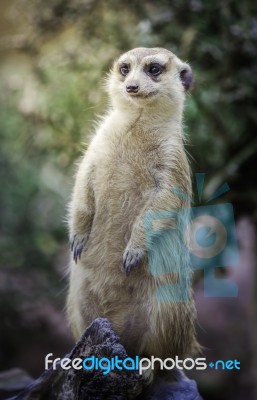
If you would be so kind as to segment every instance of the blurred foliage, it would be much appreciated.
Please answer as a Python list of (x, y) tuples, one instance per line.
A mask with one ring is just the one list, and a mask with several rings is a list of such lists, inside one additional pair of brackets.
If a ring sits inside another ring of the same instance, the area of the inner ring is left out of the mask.
[[(152, 47), (157, 46), (166, 47), (191, 64), (195, 75), (194, 89), (187, 102), (185, 117), (185, 131), (189, 136), (188, 150), (192, 157), (193, 172), (206, 172), (208, 179), (207, 195), (226, 179), (232, 187), (230, 199), (234, 204), (238, 213), (250, 213), (256, 222), (257, 214), (256, 162), (257, 142), (256, 134), (257, 116), (257, 22), (256, 3), (251, 1), (221, 0), (214, 1), (190, 0), (131, 1), (126, 3), (115, 0), (13, 0), (2, 2), (5, 7), (2, 16), (7, 32), (1, 36), (0, 97), (1, 104), (0, 121), (0, 159), (1, 211), (0, 234), (1, 268), (14, 271), (40, 270), (42, 274), (36, 284), (39, 288), (42, 275), (51, 279), (51, 287), (61, 288), (60, 280), (67, 258), (63, 258), (59, 269), (60, 259), (67, 250), (68, 237), (65, 223), (66, 209), (72, 187), (76, 161), (81, 154), (94, 128), (94, 122), (106, 107), (107, 97), (102, 89), (105, 76), (114, 58), (122, 52), (134, 47), (143, 46)], [(46, 284), (42, 277), (42, 291), (47, 297)]]
[(66, 213), (65, 209), (71, 189), (74, 160), (80, 155), (98, 113), (102, 112), (107, 99), (102, 90), (103, 78), (113, 59), (121, 52), (136, 46), (162, 46), (168, 48), (192, 64), (195, 75), (195, 88), (187, 103), (185, 122), (185, 130), (190, 136), (189, 152), (193, 157), (194, 171), (204, 171), (211, 177), (222, 174), (213, 184), (217, 184), (227, 177), (234, 186), (234, 199), (242, 187), (251, 191), (242, 201), (243, 207), (252, 207), (257, 195), (253, 183), (256, 178), (255, 169), (249, 167), (246, 175), (242, 180), (242, 171), (246, 164), (252, 165), (256, 155), (257, 143), (255, 139), (257, 91), (257, 73), (256, 54), (257, 27), (256, 6), (253, 2), (183, 0), (154, 2), (150, 0), (142, 2), (133, 1), (127, 4), (116, 1), (48, 0), (43, 3), (39, 0), (13, 1), (7, 18), (21, 26), (14, 34), (4, 39), (1, 93), (1, 183), (2, 187), (1, 206), (3, 211), (1, 222), (1, 237), (2, 261), (6, 265), (29, 268), (35, 265), (44, 267), (51, 264), (59, 242), (67, 237), (62, 221)]

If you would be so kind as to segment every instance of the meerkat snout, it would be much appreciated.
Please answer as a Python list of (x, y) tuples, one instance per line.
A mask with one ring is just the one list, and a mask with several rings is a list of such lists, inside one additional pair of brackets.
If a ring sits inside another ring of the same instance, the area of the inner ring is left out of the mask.
[(133, 82), (129, 83), (131, 84), (126, 85), (126, 91), (129, 93), (138, 93), (139, 89), (139, 85), (137, 83)]

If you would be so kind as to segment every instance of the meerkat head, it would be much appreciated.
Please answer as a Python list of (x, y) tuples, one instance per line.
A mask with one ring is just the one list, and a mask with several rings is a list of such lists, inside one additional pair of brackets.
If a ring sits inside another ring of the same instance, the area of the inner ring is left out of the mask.
[(192, 87), (192, 72), (190, 66), (186, 63), (181, 61), (178, 57), (168, 50), (161, 48), (136, 48), (122, 55), (114, 64), (108, 79), (107, 86), (112, 103), (115, 108), (134, 108), (157, 107), (160, 109), (168, 111), (182, 109), (186, 92)]

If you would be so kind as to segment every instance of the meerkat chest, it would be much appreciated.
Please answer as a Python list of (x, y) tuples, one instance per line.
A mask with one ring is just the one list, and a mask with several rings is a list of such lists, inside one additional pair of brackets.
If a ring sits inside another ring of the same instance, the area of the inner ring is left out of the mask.
[(152, 190), (158, 183), (161, 178), (164, 165), (164, 157), (160, 151), (160, 147), (158, 143), (152, 143), (144, 139), (143, 137), (139, 138), (131, 132), (126, 138), (118, 136), (113, 136), (102, 142), (101, 149), (98, 149), (98, 153), (96, 158), (95, 181), (96, 190), (100, 190), (104, 184), (104, 189), (108, 188), (109, 191), (122, 192), (132, 190), (139, 192), (144, 192), (148, 190)]

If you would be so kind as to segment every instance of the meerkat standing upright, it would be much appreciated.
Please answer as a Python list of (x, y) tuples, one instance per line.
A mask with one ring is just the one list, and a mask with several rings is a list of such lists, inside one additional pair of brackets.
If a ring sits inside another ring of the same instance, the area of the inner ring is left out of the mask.
[[(195, 308), (189, 289), (189, 299), (180, 302), (176, 298), (161, 302), (155, 292), (163, 282), (174, 286), (174, 273), (159, 276), (151, 273), (148, 265), (151, 249), (146, 252), (145, 231), (145, 217), (148, 212), (158, 212), (162, 210), (180, 210), (189, 207), (188, 197), (191, 193), (190, 170), (183, 144), (182, 116), (186, 91), (192, 86), (192, 73), (190, 67), (168, 50), (161, 48), (136, 48), (122, 55), (114, 65), (109, 75), (107, 84), (111, 105), (106, 115), (101, 121), (79, 167), (70, 207), (69, 224), (72, 253), (69, 294), (67, 304), (68, 316), (74, 336), (78, 339), (87, 326), (97, 317), (108, 317), (129, 355), (155, 356), (163, 358), (191, 355), (198, 347), (195, 337)], [(168, 254), (170, 263), (181, 261), (177, 277), (190, 275), (189, 263), (183, 261), (181, 248)], [(176, 186), (187, 196), (178, 196), (173, 190)], [(161, 235), (161, 231), (156, 230), (156, 241)], [(155, 247), (155, 235), (151, 243), (153, 251)]]

